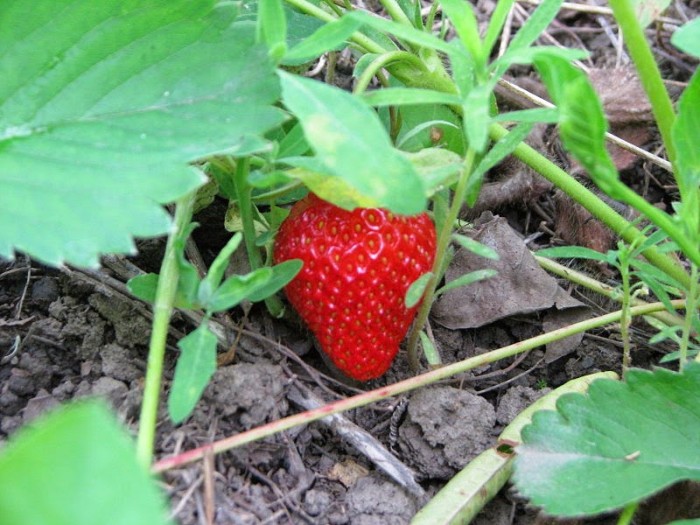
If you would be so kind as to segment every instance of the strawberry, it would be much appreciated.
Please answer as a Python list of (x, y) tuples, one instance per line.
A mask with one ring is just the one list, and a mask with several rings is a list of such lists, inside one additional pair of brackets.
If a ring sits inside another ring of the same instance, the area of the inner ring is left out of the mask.
[(317, 338), (321, 348), (338, 368), (351, 378), (362, 381), (379, 377), (389, 368), (416, 313), (417, 307), (405, 308), (405, 294), (415, 279), (431, 270), (435, 255), (436, 237), (434, 225), (426, 213), (409, 217), (400, 216), (383, 209), (358, 209), (347, 211), (310, 194), (293, 206), (289, 215), (281, 225), (274, 245), (274, 259), (278, 263), (291, 259), (301, 259), (304, 264), (302, 270), (285, 288), (287, 298)]

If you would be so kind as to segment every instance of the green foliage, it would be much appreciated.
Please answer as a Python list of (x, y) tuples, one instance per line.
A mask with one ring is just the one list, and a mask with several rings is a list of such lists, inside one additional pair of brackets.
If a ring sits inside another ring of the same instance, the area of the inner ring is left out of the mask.
[(700, 16), (687, 23), (674, 32), (671, 39), (671, 43), (684, 52), (694, 56), (700, 59)]
[(18, 432), (0, 453), (0, 525), (167, 525), (165, 500), (150, 475), (136, 462), (132, 440), (101, 402), (89, 401), (65, 406)]
[(700, 408), (696, 401), (700, 385), (700, 364), (692, 363), (681, 374), (661, 369), (655, 371), (629, 370), (623, 382), (600, 380), (591, 384), (587, 396), (576, 394), (563, 397), (557, 402), (557, 411), (543, 411), (534, 415), (532, 424), (523, 430), (524, 445), (517, 449), (514, 480), (519, 491), (549, 513), (564, 516), (590, 515), (612, 510), (640, 500), (677, 481), (686, 479), (700, 481), (700, 465), (697, 452), (700, 442)]
[[(311, 80), (280, 72), (283, 102), (301, 122), (307, 140), (313, 148), (319, 163), (318, 167), (326, 176), (337, 177), (372, 201), (373, 207), (384, 207), (403, 214), (415, 214), (425, 209), (426, 202), (422, 183), (410, 162), (392, 147), (388, 137), (376, 114), (360, 101), (342, 90)], [(340, 204), (336, 199), (331, 198), (332, 202)], [(315, 190), (312, 182), (311, 189)]]
[(235, 22), (235, 9), (223, 7), (213, 10), (213, 0), (125, 3), (114, 0), (102, 1), (86, 10), (83, 2), (76, 0), (62, 4), (61, 10), (50, 0), (33, 2), (7, 1), (0, 8), (2, 24), (0, 69), (4, 72), (0, 93), (0, 208), (0, 255), (10, 257), (17, 248), (46, 263), (96, 266), (100, 253), (133, 253), (132, 236), (151, 236), (167, 233), (171, 220), (160, 205), (184, 195), (202, 183), (204, 177), (186, 164), (214, 152), (225, 152), (247, 155), (264, 147), (262, 133), (281, 122), (284, 115), (272, 106), (280, 91), (264, 47), (255, 44), (253, 25)]

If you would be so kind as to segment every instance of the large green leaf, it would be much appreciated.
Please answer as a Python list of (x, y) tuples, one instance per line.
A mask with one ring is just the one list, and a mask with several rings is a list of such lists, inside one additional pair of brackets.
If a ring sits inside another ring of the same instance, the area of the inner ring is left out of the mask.
[(234, 23), (235, 8), (222, 6), (214, 10), (214, 0), (81, 1), (5, 0), (0, 5), (0, 79), (0, 241), (0, 255), (10, 257), (15, 248), (51, 264), (95, 265), (100, 252), (133, 252), (132, 236), (148, 236), (166, 233), (171, 222), (160, 204), (173, 200), (200, 185), (204, 178), (186, 163), (217, 152), (244, 154), (265, 146), (260, 135), (283, 120), (282, 112), (270, 106), (278, 99), (279, 87), (265, 49), (255, 44), (255, 26), (249, 22)]
[(376, 113), (359, 99), (340, 89), (312, 80), (281, 72), (283, 99), (284, 103), (300, 121), (307, 139), (314, 150), (318, 159), (330, 173), (338, 177), (365, 196), (372, 199), (374, 205), (388, 208), (398, 213), (415, 214), (425, 209), (426, 201), (422, 182), (412, 165), (392, 144)]
[(654, 371), (630, 370), (623, 381), (599, 380), (590, 385), (587, 397), (579, 394), (562, 397), (557, 404), (557, 411), (543, 411), (534, 415), (532, 424), (523, 430), (524, 445), (517, 449), (514, 480), (519, 491), (550, 514), (565, 516), (593, 514), (612, 510), (641, 499), (677, 481), (686, 479), (700, 481), (700, 405), (697, 401), (700, 390), (700, 363), (690, 363), (681, 374), (662, 369)]
[(162, 525), (167, 524), (164, 499), (148, 473), (137, 463), (134, 446), (129, 437), (101, 403), (83, 402), (65, 407), (20, 432), (7, 446), (0, 455), (0, 525)]

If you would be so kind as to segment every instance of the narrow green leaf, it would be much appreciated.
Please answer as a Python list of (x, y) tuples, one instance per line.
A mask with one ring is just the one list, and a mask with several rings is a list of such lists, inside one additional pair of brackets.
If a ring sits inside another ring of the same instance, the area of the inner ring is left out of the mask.
[(281, 0), (258, 0), (257, 26), (258, 40), (266, 44), (269, 50), (270, 56), (275, 62), (279, 62), (286, 52), (287, 44), (286, 45), (287, 27), (285, 14)]
[(492, 93), (490, 85), (479, 85), (470, 91), (463, 105), (464, 111), (463, 125), (468, 143), (474, 150), (480, 153), (485, 150), (489, 139), (489, 126), (491, 122), (490, 109), (490, 101)]
[(604, 262), (608, 262), (608, 257), (607, 255), (592, 249), (578, 246), (564, 246), (560, 247), (548, 248), (536, 251), (536, 255), (551, 258), (574, 258), (594, 260)]
[(291, 259), (271, 267), (272, 274), (266, 285), (260, 287), (248, 294), (247, 299), (253, 302), (261, 301), (271, 296), (276, 293), (289, 283), (299, 272), (303, 265), (302, 261), (298, 259)]
[(564, 60), (557, 57), (548, 56), (536, 59), (535, 64), (555, 103), (559, 110), (560, 115), (559, 128), (563, 144), (585, 168), (595, 183), (608, 195), (622, 199), (626, 194), (624, 185), (620, 182), (618, 173), (606, 147), (605, 136), (607, 125), (600, 100), (585, 74)]
[(493, 146), (482, 158), (475, 168), (468, 181), (466, 202), (469, 206), (473, 206), (478, 198), (485, 174), (492, 168), (513, 152), (518, 145), (527, 137), (532, 129), (533, 125), (527, 121), (519, 124)]
[(178, 347), (182, 350), (177, 362), (170, 393), (168, 399), (168, 410), (171, 420), (176, 424), (182, 422), (190, 415), (200, 398), (216, 369), (216, 352), (217, 338), (208, 327), (205, 319), (199, 327), (178, 342)]
[(700, 73), (696, 72), (681, 96), (678, 106), (678, 114), (672, 129), (672, 136), (676, 148), (677, 178), (682, 200), (682, 207), (679, 214), (687, 229), (690, 236), (695, 239), (696, 243), (700, 243), (700, 120)]
[(494, 249), (479, 242), (469, 237), (455, 233), (451, 236), (458, 244), (472, 253), (488, 259), (495, 260), (499, 260), (499, 254)]
[(569, 61), (586, 59), (589, 55), (585, 50), (578, 49), (560, 48), (552, 46), (538, 46), (519, 49), (513, 51), (505, 54), (496, 60), (491, 64), (491, 69), (499, 76), (504, 72), (512, 65), (516, 64), (521, 65), (531, 65), (536, 59), (548, 57), (557, 57)]
[(515, 0), (501, 0), (496, 3), (496, 6), (489, 18), (489, 23), (483, 41), (483, 51), (485, 56), (490, 56), (497, 40), (501, 34), (509, 13), (513, 5)]
[(256, 44), (253, 25), (233, 22), (237, 11), (233, 6), (214, 8), (213, 0), (186, 0), (130, 2), (102, 0), (86, 9), (83, 0), (66, 0), (58, 6), (53, 0), (20, 1), (8, 0), (0, 3), (0, 47), (3, 51), (0, 61), (0, 206), (0, 256), (11, 257), (16, 248), (50, 264), (70, 263), (82, 266), (97, 266), (100, 253), (133, 253), (133, 236), (152, 236), (167, 233), (171, 220), (160, 204), (177, 199), (204, 182), (204, 176), (187, 163), (218, 152), (248, 154), (266, 146), (262, 134), (282, 121), (285, 115), (274, 106), (280, 90), (265, 48)]
[(493, 66), (492, 69), (496, 77), (500, 77), (505, 70), (512, 63), (507, 55), (514, 55), (529, 47), (544, 33), (546, 29), (556, 16), (564, 0), (543, 0), (525, 22), (512, 39), (503, 57), (499, 60), (499, 64)]
[(444, 293), (450, 290), (467, 285), (496, 276), (499, 273), (493, 269), (482, 269), (465, 274), (449, 282), (436, 291), (436, 296)]
[(372, 15), (364, 11), (356, 10), (346, 15), (380, 32), (393, 35), (402, 40), (418, 46), (437, 50), (448, 54), (455, 52), (455, 49), (449, 44), (427, 32), (421, 31), (410, 26), (405, 25)]
[(438, 366), (442, 364), (441, 358), (437, 350), (429, 337), (422, 331), (420, 331), (419, 334), (424, 355), (429, 366)]
[(419, 105), (432, 104), (457, 105), (461, 105), (461, 100), (458, 96), (447, 93), (432, 90), (416, 88), (384, 88), (363, 93), (362, 98), (367, 104), (374, 107), (391, 106)]
[(700, 482), (700, 406), (697, 402), (697, 394), (700, 390), (700, 362), (686, 364), (683, 374), (660, 369), (651, 372), (644, 370), (629, 370), (623, 382), (600, 380), (592, 383), (586, 396), (574, 394), (563, 397), (557, 402), (557, 411), (541, 411), (534, 415), (532, 424), (523, 430), (524, 445), (517, 449), (514, 480), (518, 491), (553, 516), (584, 516), (610, 511), (641, 500), (671, 484), (686, 479)]
[(425, 209), (426, 201), (422, 183), (409, 161), (393, 147), (386, 131), (375, 113), (361, 101), (343, 90), (315, 81), (280, 72), (284, 103), (298, 118), (304, 130), (305, 135), (319, 159), (328, 170), (362, 194), (375, 200), (377, 206), (384, 207), (401, 214), (415, 214)]
[(212, 263), (204, 280), (208, 282), (210, 286), (214, 289), (219, 286), (223, 278), (225, 270), (228, 266), (231, 255), (234, 253), (239, 246), (243, 238), (242, 234), (239, 232), (229, 239), (229, 240), (219, 253)]
[(696, 18), (688, 22), (675, 31), (671, 38), (671, 43), (682, 51), (695, 57), (700, 59), (700, 17), (696, 17)]
[(464, 46), (470, 53), (478, 67), (483, 66), (486, 58), (484, 54), (477, 21), (472, 5), (467, 0), (439, 0), (443, 10), (448, 17)]
[(406, 293), (404, 303), (406, 308), (408, 309), (412, 308), (418, 304), (423, 296), (424, 293), (427, 286), (434, 274), (431, 272), (427, 272), (414, 281), (410, 286)]
[(96, 525), (163, 525), (167, 524), (165, 500), (151, 476), (136, 460), (135, 448), (130, 437), (102, 402), (86, 401), (61, 407), (17, 433), (0, 453), (0, 522), (4, 525)]
[(284, 64), (295, 64), (302, 63), (317, 58), (327, 51), (340, 49), (344, 47), (352, 34), (362, 25), (359, 20), (346, 16), (342, 16), (339, 20), (325, 24), (308, 37), (303, 40), (287, 52), (283, 61)]
[(210, 300), (205, 303), (203, 301), (203, 306), (210, 312), (216, 312), (230, 309), (238, 304), (266, 287), (272, 278), (273, 273), (271, 268), (265, 267), (253, 271), (245, 275), (234, 275), (225, 280), (212, 294)]

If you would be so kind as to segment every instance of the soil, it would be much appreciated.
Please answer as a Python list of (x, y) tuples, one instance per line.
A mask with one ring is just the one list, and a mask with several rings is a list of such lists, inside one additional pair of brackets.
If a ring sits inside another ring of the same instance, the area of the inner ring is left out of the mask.
[[(344, 434), (335, 426), (320, 422), (289, 430), (214, 457), (212, 472), (197, 464), (167, 472), (163, 479), (176, 521), (184, 525), (212, 522), (218, 524), (286, 524), (290, 523), (376, 525), (407, 524), (418, 509), (470, 460), (492, 444), (505, 425), (535, 399), (570, 379), (601, 370), (620, 371), (621, 350), (615, 330), (595, 330), (564, 348), (534, 350), (522, 357), (498, 362), (410, 394), (343, 414), (343, 423), (354, 429)], [(0, 261), (0, 443), (41, 414), (66, 401), (92, 396), (107, 399), (125, 425), (135, 432), (141, 400), (150, 327), (149, 309), (123, 292), (123, 278), (106, 268), (99, 274), (69, 269), (49, 269), (21, 256), (13, 262)], [(232, 341), (235, 357), (219, 367), (193, 415), (180, 426), (172, 426), (163, 409), (158, 428), (156, 457), (163, 457), (217, 440), (303, 410), (298, 392), (310, 392), (323, 403), (355, 394), (359, 386), (337, 380), (313, 347), (309, 334), (293, 319), (275, 320), (259, 305), (245, 305), (219, 318)], [(614, 243), (609, 234), (578, 227), (589, 222), (547, 186), (510, 161), (493, 170), (485, 192), (491, 200), (487, 206), (524, 246), (532, 248), (558, 242), (557, 234), (569, 242), (595, 246)], [(542, 333), (556, 308), (554, 292), (578, 299), (575, 308), (603, 310), (610, 305), (592, 302), (589, 295), (556, 282), (537, 308), (531, 308), (531, 295), (503, 315), (469, 327), (469, 311), (441, 324), (434, 317), (431, 323), (432, 335), (445, 363), (450, 363)], [(616, 67), (615, 52), (600, 16), (563, 11), (550, 36), (569, 46), (584, 46), (593, 53), (589, 67)], [(507, 486), (473, 522), (482, 525), (549, 523)], [(624, 177), (650, 200), (663, 208), (671, 202), (667, 173), (650, 163), (624, 158)], [(220, 226), (225, 205), (217, 201), (201, 218), (195, 240), (205, 261), (210, 261), (229, 235)], [(350, 437), (363, 431), (380, 443), (414, 477), (401, 484), (374, 463)], [(668, 42), (670, 32), (661, 27), (655, 46), (666, 79), (685, 82), (696, 65), (690, 58), (672, 51)], [(649, 328), (638, 325), (634, 363), (645, 368), (657, 363), (665, 348), (645, 346)], [(140, 243), (140, 256), (131, 261), (144, 271), (157, 271), (163, 244), (159, 239)], [(195, 328), (187, 318), (177, 313), (173, 320), (164, 389), (172, 378), (177, 337)], [(359, 387), (370, 389), (410, 377), (403, 352), (385, 377)], [(667, 16), (680, 20), (697, 15), (698, 2), (672, 7)], [(614, 122), (621, 129), (649, 118), (639, 107)], [(443, 299), (438, 308), (455, 314), (465, 298)], [(603, 87), (613, 106), (631, 95)], [(653, 132), (642, 137), (642, 146), (651, 151), (657, 140)], [(490, 1), (477, 4), (483, 20), (494, 7)], [(540, 137), (543, 148), (557, 149), (544, 132)], [(508, 188), (504, 182), (521, 178), (519, 189)], [(613, 516), (584, 523), (615, 523)], [(526, 71), (517, 71), (526, 85), (530, 81)], [(533, 277), (540, 294), (545, 282)], [(212, 480), (213, 498), (204, 488)]]

